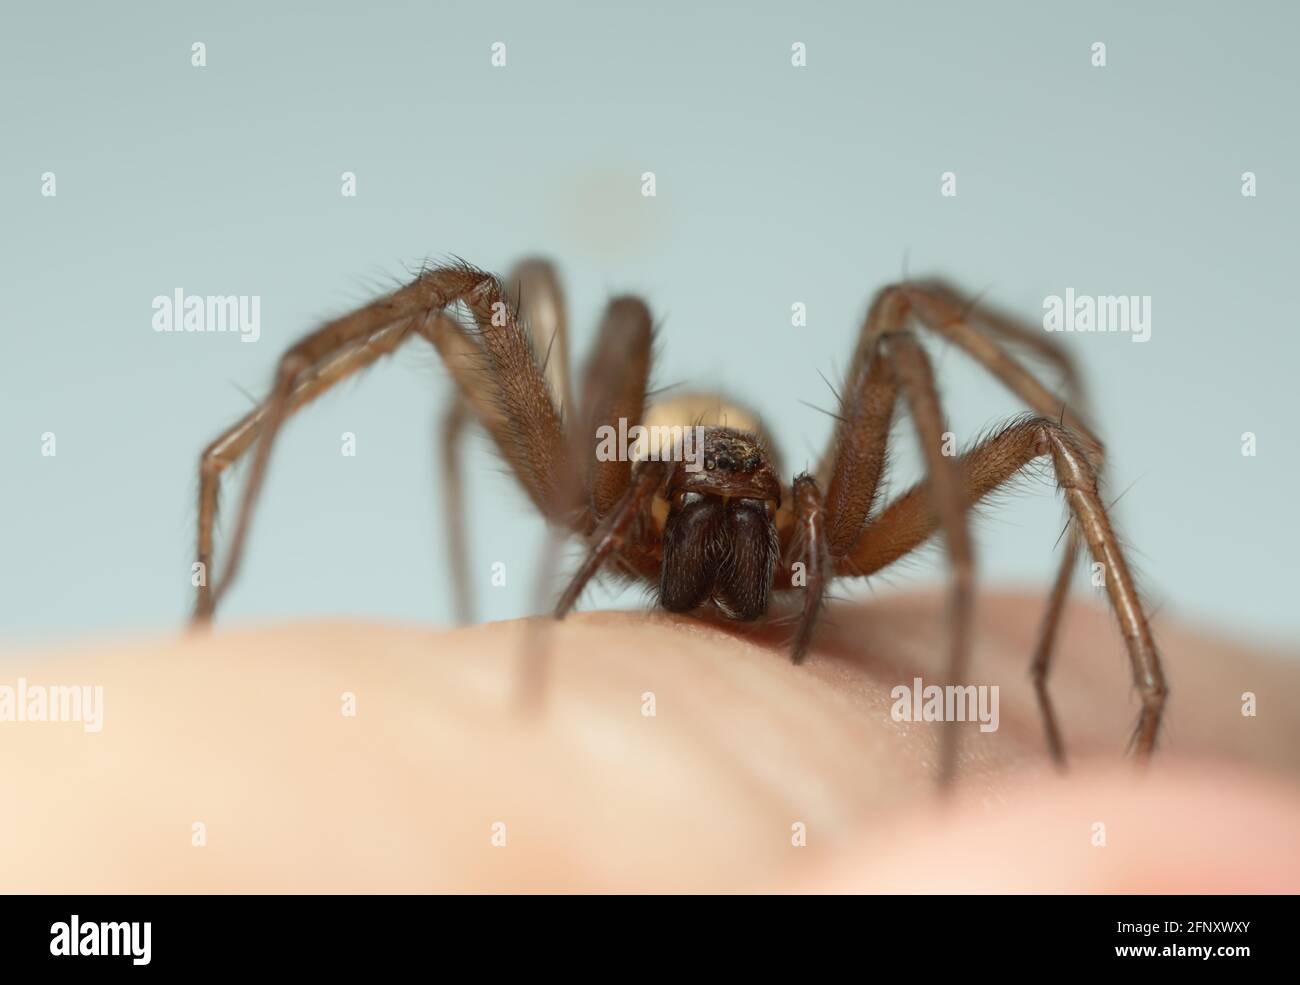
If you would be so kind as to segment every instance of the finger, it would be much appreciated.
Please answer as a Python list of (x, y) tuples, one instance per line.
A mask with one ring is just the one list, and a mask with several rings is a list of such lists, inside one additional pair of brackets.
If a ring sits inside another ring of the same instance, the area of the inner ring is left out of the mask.
[[(803, 668), (791, 667), (779, 645), (693, 620), (641, 614), (593, 613), (556, 626), (554, 671), (543, 713), (523, 721), (513, 701), (526, 622), (507, 623), (446, 634), (378, 626), (305, 626), (16, 658), (9, 664), (37, 683), (99, 683), (105, 690), (105, 727), (97, 735), (50, 723), (0, 728), (0, 748), (12, 765), (15, 812), (0, 815), (0, 837), (33, 850), (10, 855), (1, 885), (13, 889), (432, 889), (552, 888), (723, 889), (769, 879), (807, 860), (796, 852), (800, 829), (817, 849), (844, 846), (899, 808), (930, 800), (937, 740), (933, 726), (893, 721), (889, 688), (927, 670), (940, 600), (894, 598), (876, 605), (835, 611), (838, 630)], [(1009, 691), (998, 732), (974, 732), (963, 786), (992, 792), (1042, 762), (1041, 735), (1024, 675), (1019, 624), (986, 602), (976, 657)], [(1275, 698), (1285, 673), (1238, 652), (1230, 664), (1257, 686), (1269, 711), (1242, 728), (1247, 753), (1270, 748), (1294, 726)], [(1089, 687), (1105, 677), (1105, 651), (1085, 638), (1064, 672), (1062, 694), (1079, 706), (1062, 717), (1077, 738), (1090, 728)], [(1190, 648), (1181, 671), (1212, 664), (1205, 704), (1187, 687), (1185, 724), (1170, 742), (1198, 741), (1197, 708), (1217, 708), (1226, 659)], [(67, 789), (102, 807), (92, 812), (66, 802)], [(1113, 672), (1122, 679), (1122, 648), (1114, 641)], [(194, 824), (208, 833), (205, 846), (193, 845)], [(1121, 745), (1121, 735), (1107, 732), (1098, 741)], [(1123, 695), (1112, 713), (1124, 725)]]
[(817, 872), (779, 888), (810, 892), (1034, 893), (1039, 894), (1110, 893), (1178, 894), (1296, 893), (1300, 884), (1300, 791), (1295, 784), (1225, 761), (1178, 760), (1135, 781), (1131, 770), (1094, 762), (1065, 779), (1053, 773), (1025, 776), (996, 803), (972, 794), (960, 795), (954, 804), (919, 806), (859, 840), (862, 847), (818, 863)]

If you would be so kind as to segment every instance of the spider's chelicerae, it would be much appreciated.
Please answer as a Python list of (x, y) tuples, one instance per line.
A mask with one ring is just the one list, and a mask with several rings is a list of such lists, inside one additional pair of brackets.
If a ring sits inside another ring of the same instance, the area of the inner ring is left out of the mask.
[[(1060, 763), (1065, 755), (1046, 687), (1051, 650), (1074, 562), (1082, 544), (1105, 569), (1105, 585), (1127, 646), (1142, 707), (1133, 742), (1141, 758), (1153, 750), (1166, 693), (1160, 662), (1136, 587), (1098, 491), (1103, 447), (1078, 416), (1077, 375), (1070, 359), (1043, 336), (994, 313), (962, 303), (942, 284), (899, 284), (879, 291), (868, 312), (842, 387), (833, 442), (815, 474), (800, 474), (786, 487), (755, 413), (709, 394), (650, 401), (652, 318), (643, 301), (623, 296), (610, 302), (575, 399), (569, 382), (565, 307), (557, 278), (547, 262), (521, 263), (505, 287), (496, 277), (462, 263), (425, 268), (411, 283), (310, 333), (282, 355), (268, 399), (203, 451), (200, 473), (198, 561), (210, 570), (220, 474), (252, 447), (256, 449), (225, 568), (215, 586), (201, 578), (194, 620), (206, 623), (237, 574), (248, 527), (276, 435), (288, 416), (338, 382), (418, 336), (436, 346), (458, 389), (445, 426), (453, 584), (462, 616), (469, 608), (459, 489), (459, 438), (470, 421), (485, 427), (533, 504), (551, 524), (586, 541), (588, 554), (555, 608), (557, 619), (568, 613), (589, 581), (602, 571), (657, 584), (659, 604), (678, 613), (713, 607), (732, 620), (764, 618), (774, 591), (802, 595), (791, 651), (796, 663), (807, 655), (828, 583), (834, 578), (870, 576), (942, 533), (951, 569), (949, 680), (960, 685), (967, 676), (973, 582), (967, 517), (971, 507), (1041, 457), (1050, 460), (1073, 519), (1031, 667), (1052, 755)], [(943, 415), (929, 360), (913, 327), (921, 325), (964, 350), (1024, 401), (1035, 415), (1016, 420), (960, 457), (944, 454)], [(703, 453), (692, 460), (597, 454), (597, 435), (624, 426), (703, 427)], [(888, 504), (876, 504), (898, 399), (905, 401), (925, 460), (927, 479)], [(1007, 351), (1006, 342), (1029, 347), (1061, 371), (1071, 398), (1063, 402)], [(945, 778), (954, 770), (956, 729), (947, 728), (941, 770)]]

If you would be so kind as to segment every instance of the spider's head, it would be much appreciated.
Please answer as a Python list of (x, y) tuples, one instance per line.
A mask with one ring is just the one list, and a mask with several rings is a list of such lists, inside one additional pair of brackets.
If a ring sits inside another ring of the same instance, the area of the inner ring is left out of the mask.
[(693, 472), (679, 462), (670, 475), (666, 489), (669, 511), (663, 534), (660, 604), (671, 611), (687, 612), (711, 600), (729, 617), (748, 621), (765, 614), (780, 547), (774, 519), (781, 500), (781, 486), (767, 454), (756, 436), (727, 428), (707, 428), (705, 432), (701, 468)]

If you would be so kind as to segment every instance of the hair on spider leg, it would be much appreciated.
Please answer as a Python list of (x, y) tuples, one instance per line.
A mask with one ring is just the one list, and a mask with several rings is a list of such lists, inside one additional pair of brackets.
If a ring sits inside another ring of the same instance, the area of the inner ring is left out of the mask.
[(906, 286), (909, 282), (909, 266), (911, 249), (910, 245), (904, 247), (901, 259), (900, 268), (900, 282)]
[(976, 319), (982, 302), (995, 286), (995, 282), (989, 282), (986, 286), (972, 294), (962, 307), (960, 315), (962, 320)]
[(843, 409), (844, 400), (841, 394), (821, 370), (817, 370), (818, 375), (825, 384), (835, 398), (837, 406)]
[(1125, 496), (1141, 481), (1150, 473), (1148, 472), (1138, 476), (1120, 493), (1111, 500), (1106, 506), (1108, 512), (1112, 510), (1118, 503)]
[(253, 395), (250, 391), (235, 381), (228, 381), (230, 386), (247, 399), (253, 407), (257, 407), (261, 402), (258, 398)]
[(380, 266), (376, 265), (368, 275), (359, 276), (355, 279), (365, 291), (361, 298), (388, 295), (400, 289), (412, 280), (416, 275), (398, 259), (397, 265), (405, 268), (405, 279)]
[[(1143, 733), (1141, 713), (1137, 721), (1134, 725), (1125, 746), (1125, 754), (1142, 762), (1143, 754), (1138, 748)], [(1152, 748), (1158, 748), (1167, 738), (1171, 731), (1175, 716), (1161, 716)], [(1131, 702), (1136, 687), (1130, 684), (1129, 693)]]
[(847, 419), (837, 413), (827, 410), (800, 398), (799, 403), (842, 423), (847, 424)]
[(674, 390), (679, 389), (685, 385), (685, 381), (680, 381), (646, 390), (646, 397), (647, 401), (660, 397)]

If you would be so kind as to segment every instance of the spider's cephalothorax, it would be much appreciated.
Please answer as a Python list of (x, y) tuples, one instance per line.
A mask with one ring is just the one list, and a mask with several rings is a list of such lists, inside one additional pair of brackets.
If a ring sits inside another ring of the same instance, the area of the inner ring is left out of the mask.
[[(649, 307), (634, 297), (610, 302), (576, 394), (570, 384), (565, 305), (552, 266), (534, 259), (520, 265), (508, 285), (466, 263), (427, 267), (408, 285), (310, 333), (282, 355), (269, 398), (205, 449), (200, 466), (198, 562), (209, 573), (221, 473), (254, 446), (255, 454), (222, 578), (199, 579), (195, 621), (207, 622), (235, 576), (273, 443), (285, 418), (332, 386), (416, 337), (434, 344), (458, 391), (445, 420), (448, 534), (457, 612), (467, 619), (471, 605), (458, 445), (468, 423), (485, 429), (535, 507), (554, 526), (586, 541), (587, 555), (554, 609), (557, 619), (568, 613), (592, 578), (608, 570), (657, 586), (663, 607), (682, 612), (712, 604), (735, 619), (757, 619), (767, 613), (773, 592), (792, 593), (800, 611), (791, 649), (796, 663), (808, 653), (829, 581), (872, 575), (942, 534), (951, 569), (949, 682), (964, 683), (970, 649), (973, 555), (968, 532), (969, 509), (1040, 458), (1049, 459), (1073, 520), (1031, 667), (1051, 753), (1059, 761), (1065, 756), (1046, 687), (1049, 661), (1074, 562), (1083, 547), (1106, 572), (1105, 586), (1123, 634), (1142, 705), (1134, 746), (1143, 757), (1154, 747), (1167, 691), (1143, 605), (1099, 491), (1103, 447), (1080, 417), (1076, 367), (1053, 339), (995, 312), (968, 304), (943, 284), (899, 284), (883, 289), (870, 306), (839, 392), (834, 436), (817, 467), (783, 487), (757, 414), (710, 394), (653, 404), (648, 388), (654, 332)], [(957, 458), (951, 454), (942, 405), (917, 327), (936, 333), (985, 367), (1032, 410)], [(610, 456), (594, 450), (593, 435), (625, 434), (657, 422), (704, 429), (702, 468), (638, 454)], [(896, 404), (906, 405), (925, 462), (926, 479), (884, 506), (877, 502)], [(1013, 345), (1055, 365), (1066, 384), (1066, 399), (1056, 396), (1009, 351)], [(944, 729), (942, 776), (955, 769), (955, 729)], [(472, 325), (450, 315), (467, 309)]]
[(766, 613), (780, 549), (774, 517), (781, 504), (781, 484), (757, 436), (728, 428), (708, 428), (703, 430), (703, 449), (692, 460), (674, 462), (665, 486), (669, 510), (662, 532), (662, 563), (659, 598), (665, 609), (686, 613), (710, 601), (729, 617), (742, 620), (755, 620)]

